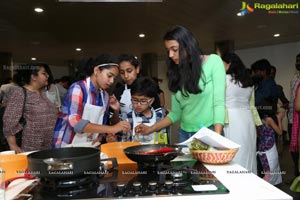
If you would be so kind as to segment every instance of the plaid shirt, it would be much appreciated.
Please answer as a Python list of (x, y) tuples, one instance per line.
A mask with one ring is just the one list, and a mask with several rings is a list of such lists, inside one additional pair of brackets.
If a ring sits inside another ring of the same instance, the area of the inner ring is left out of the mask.
[[(60, 148), (62, 143), (69, 144), (71, 143), (76, 133), (82, 133), (85, 126), (90, 121), (82, 119), (85, 104), (86, 104), (88, 96), (87, 83), (87, 79), (72, 84), (65, 97), (62, 108), (62, 112), (59, 114), (58, 118), (54, 132), (54, 137), (52, 145), (53, 148)], [(103, 106), (103, 102), (101, 96), (101, 90), (97, 91), (93, 85), (91, 81), (89, 86), (91, 95), (90, 100), (92, 105)], [(104, 94), (105, 107), (108, 108), (108, 95), (105, 91)], [(103, 124), (107, 124), (108, 109), (104, 115)]]

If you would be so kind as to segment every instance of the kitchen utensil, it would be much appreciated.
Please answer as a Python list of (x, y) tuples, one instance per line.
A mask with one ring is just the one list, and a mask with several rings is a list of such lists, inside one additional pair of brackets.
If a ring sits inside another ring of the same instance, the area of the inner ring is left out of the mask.
[(32, 153), (28, 155), (28, 168), (29, 172), (38, 177), (61, 178), (75, 176), (84, 174), (86, 172), (99, 170), (100, 160), (100, 150), (95, 148), (85, 147), (72, 147), (68, 148), (63, 148), (47, 150), (40, 151)]
[(125, 155), (130, 159), (135, 162), (141, 162), (152, 163), (169, 161), (182, 154), (181, 151), (181, 147), (176, 145), (156, 144), (151, 144), (147, 145), (142, 145), (129, 147), (125, 149), (124, 150)]

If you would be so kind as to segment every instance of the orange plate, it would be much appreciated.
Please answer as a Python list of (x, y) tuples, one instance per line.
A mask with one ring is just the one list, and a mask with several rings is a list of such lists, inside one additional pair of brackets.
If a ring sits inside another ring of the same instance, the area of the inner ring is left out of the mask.
[(119, 164), (125, 164), (132, 163), (136, 163), (127, 158), (127, 157), (123, 151), (126, 148), (132, 146), (141, 145), (141, 143), (139, 142), (111, 142), (113, 143), (108, 143), (101, 145), (101, 152), (104, 153), (108, 155), (108, 158), (113, 158), (113, 157), (117, 158), (118, 165)]
[(0, 165), (2, 169), (5, 173), (4, 172), (5, 180), (16, 177), (23, 176), (23, 174), (27, 168), (28, 164), (27, 161), (27, 157), (26, 155), (22, 155), (16, 154), (18, 155), (12, 154), (2, 154), (4, 155), (0, 155)]

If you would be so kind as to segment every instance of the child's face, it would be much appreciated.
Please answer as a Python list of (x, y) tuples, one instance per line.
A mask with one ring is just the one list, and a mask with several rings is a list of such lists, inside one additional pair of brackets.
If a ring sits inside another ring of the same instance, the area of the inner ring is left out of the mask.
[(133, 66), (130, 62), (126, 61), (124, 61), (119, 64), (120, 71), (120, 75), (122, 79), (127, 85), (131, 85), (136, 79), (139, 73), (140, 68), (138, 67)]
[(146, 96), (134, 95), (131, 96), (131, 100), (133, 107), (133, 108), (135, 111), (136, 112), (144, 114), (144, 112), (150, 109), (150, 107), (154, 100), (153, 98), (150, 98)]

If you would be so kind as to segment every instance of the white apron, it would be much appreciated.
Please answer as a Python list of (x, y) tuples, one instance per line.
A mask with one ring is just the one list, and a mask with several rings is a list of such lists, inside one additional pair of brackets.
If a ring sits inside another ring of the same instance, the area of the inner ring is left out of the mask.
[[(106, 110), (104, 98), (104, 93), (101, 89), (101, 94), (103, 105), (104, 106), (100, 106), (92, 105), (91, 103), (90, 82), (90, 78), (87, 78), (87, 88), (88, 94), (87, 101), (84, 107), (83, 116), (82, 114), (82, 119), (87, 120), (88, 120), (92, 123), (97, 124), (102, 124), (103, 120), (104, 114)], [(93, 145), (92, 144), (93, 141), (98, 137), (99, 133), (76, 133), (73, 139), (71, 144), (65, 146), (68, 147), (72, 146), (75, 147), (95, 147), (99, 145), (100, 143), (98, 142)]]
[(274, 144), (273, 147), (265, 152), (258, 152), (258, 154), (266, 154), (267, 159), (269, 164), (270, 170), (270, 181), (269, 181), (272, 185), (276, 185), (282, 182), (282, 179), (279, 162), (277, 148), (276, 149), (276, 144)]
[(132, 111), (132, 107), (131, 96), (130, 89), (128, 89), (127, 84), (125, 84), (125, 88), (121, 96), (120, 100), (121, 108), (120, 106), (121, 114), (121, 118), (124, 119), (126, 118), (126, 115)]
[[(140, 134), (139, 137), (139, 141), (143, 144), (154, 144), (156, 140), (155, 139), (155, 133), (152, 133), (148, 135), (144, 135)], [(135, 132), (134, 128), (138, 125), (141, 124), (141, 121), (142, 119), (136, 116), (134, 111), (132, 111), (133, 128), (132, 135), (133, 139), (135, 136)], [(149, 121), (149, 123), (142, 123), (144, 124), (148, 126), (151, 126), (155, 124), (156, 122), (156, 113), (153, 108), (151, 108), (152, 116), (152, 117)]]

